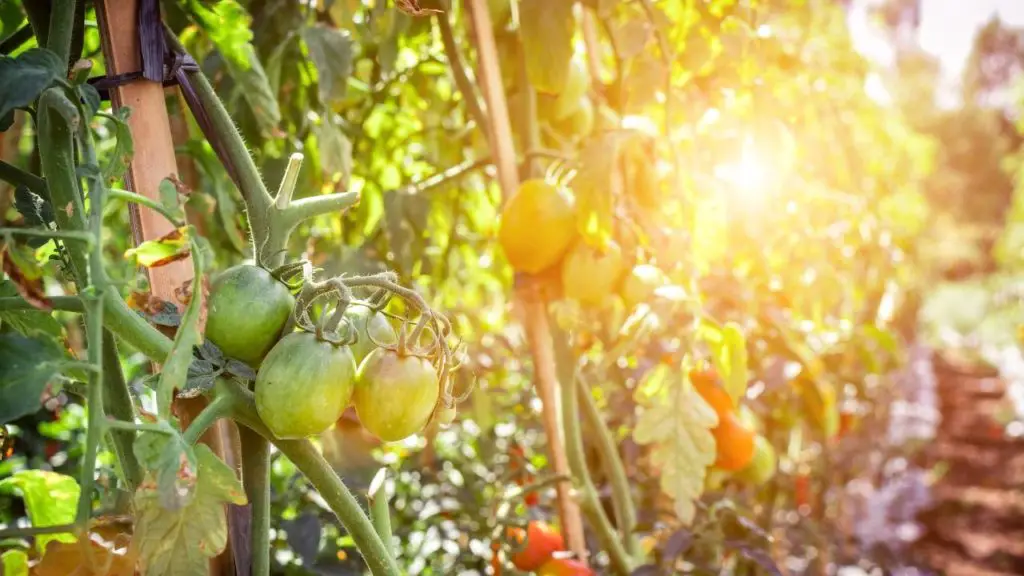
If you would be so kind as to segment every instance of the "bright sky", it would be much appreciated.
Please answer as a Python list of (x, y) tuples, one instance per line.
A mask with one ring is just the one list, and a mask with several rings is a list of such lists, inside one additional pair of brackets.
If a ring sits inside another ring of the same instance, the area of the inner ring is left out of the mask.
[[(970, 52), (975, 34), (993, 15), (998, 14), (1003, 21), (1012, 26), (1024, 26), (1024, 0), (922, 0), (921, 26), (918, 31), (918, 41), (923, 49), (939, 58), (942, 66), (942, 81), (944, 90), (940, 91), (940, 99), (945, 101), (953, 94), (957, 93), (961, 74)], [(867, 14), (867, 7), (883, 0), (856, 0), (850, 14), (849, 21), (855, 42), (863, 52), (881, 63), (890, 63), (893, 57), (892, 48), (886, 40), (873, 30)]]

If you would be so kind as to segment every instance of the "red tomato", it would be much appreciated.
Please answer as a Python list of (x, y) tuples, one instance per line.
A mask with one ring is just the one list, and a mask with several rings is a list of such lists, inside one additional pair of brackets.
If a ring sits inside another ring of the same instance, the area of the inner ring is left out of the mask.
[(538, 521), (530, 521), (526, 531), (520, 528), (509, 528), (508, 535), (518, 544), (522, 544), (525, 538), (526, 543), (525, 547), (511, 557), (513, 565), (520, 570), (531, 571), (539, 568), (552, 557), (553, 553), (565, 549), (565, 544), (562, 535), (553, 527), (544, 522)]
[(597, 574), (581, 561), (573, 559), (551, 559), (537, 570), (537, 576), (593, 576)]

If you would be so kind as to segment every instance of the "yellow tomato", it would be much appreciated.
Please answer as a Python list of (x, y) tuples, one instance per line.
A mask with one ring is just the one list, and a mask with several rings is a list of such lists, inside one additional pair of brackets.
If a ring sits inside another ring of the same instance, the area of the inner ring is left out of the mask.
[(572, 198), (567, 190), (540, 179), (533, 179), (523, 183), (518, 190), (506, 203), (502, 211), (499, 233), (499, 241), (511, 265), (517, 270), (532, 274), (536, 274), (558, 263), (569, 248), (576, 236), (575, 216)]

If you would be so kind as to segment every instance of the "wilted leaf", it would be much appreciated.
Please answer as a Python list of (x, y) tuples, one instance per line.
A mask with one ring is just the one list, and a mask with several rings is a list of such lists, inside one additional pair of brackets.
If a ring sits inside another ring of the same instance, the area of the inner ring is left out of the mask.
[(131, 107), (122, 107), (113, 115), (115, 146), (110, 155), (110, 161), (102, 168), (102, 178), (107, 182), (121, 178), (124, 174), (134, 153), (134, 143), (130, 127), (127, 122), (131, 114)]
[(150, 321), (160, 326), (177, 327), (181, 321), (181, 315), (176, 304), (157, 297), (147, 292), (132, 292), (126, 301), (129, 307), (139, 312)]
[(191, 502), (195, 492), (197, 472), (196, 456), (191, 447), (176, 433), (143, 432), (138, 435), (133, 445), (133, 451), (140, 464), (148, 472), (147, 479), (155, 480), (161, 506), (168, 510), (177, 510)]
[[(74, 478), (54, 472), (42, 470), (20, 470), (10, 477), (0, 480), (0, 492), (19, 494), (24, 500), (27, 513), (33, 527), (58, 526), (74, 522), (80, 491), (79, 487)], [(40, 553), (46, 549), (47, 543), (54, 541), (74, 543), (76, 539), (74, 535), (68, 533), (37, 535), (36, 546)]]
[(126, 251), (124, 255), (127, 258), (135, 258), (139, 264), (147, 268), (163, 266), (171, 262), (187, 258), (189, 254), (189, 248), (188, 227), (181, 227), (158, 239), (145, 241), (137, 246)]
[(352, 71), (353, 43), (347, 32), (321, 25), (304, 28), (302, 35), (311, 58), (317, 70), (318, 78), (318, 91), (320, 102), (326, 105), (344, 97), (348, 79)]
[(135, 539), (139, 547), (142, 568), (147, 576), (189, 576), (206, 571), (208, 559), (217, 555), (224, 549), (227, 541), (227, 528), (223, 503), (246, 504), (244, 492), (233, 471), (205, 445), (198, 445), (195, 450), (198, 467), (198, 478), (194, 497), (188, 505), (176, 511), (167, 511), (160, 504), (158, 491), (140, 485), (134, 498), (137, 522), (135, 530)]
[(573, 0), (521, 0), (519, 4), (520, 32), (529, 80), (535, 89), (543, 93), (558, 94), (564, 89), (568, 76), (573, 50), (572, 43), (575, 21), (573, 14)]
[[(39, 333), (55, 338), (62, 337), (62, 326), (49, 312), (37, 310), (0, 310), (0, 325), (7, 325), (26, 336), (32, 336)], [(0, 297), (20, 297), (17, 288), (9, 281), (5, 280), (0, 283)]]
[[(114, 541), (109, 541), (93, 531), (90, 535), (91, 554), (87, 557), (83, 552), (82, 546), (77, 543), (51, 542), (47, 547), (41, 562), (34, 567), (32, 576), (65, 576), (79, 572), (91, 562), (99, 574), (106, 576), (134, 576), (137, 553), (132, 546), (126, 534)], [(107, 571), (101, 571), (104, 566)]]
[[(20, 185), (15, 188), (14, 200), (16, 209), (23, 217), (26, 225), (33, 228), (50, 228), (54, 220), (53, 208), (50, 202), (30, 190), (27, 186)], [(34, 248), (41, 246), (50, 240), (46, 238), (28, 238), (25, 243)]]
[(651, 445), (651, 462), (654, 468), (661, 471), (660, 485), (663, 491), (674, 499), (676, 513), (683, 524), (690, 524), (695, 513), (694, 502), (702, 495), (707, 467), (714, 463), (716, 456), (715, 442), (710, 430), (717, 424), (717, 416), (691, 386), (686, 385), (677, 377), (673, 376), (671, 384), (641, 415), (633, 432), (633, 438), (637, 443)]
[(32, 48), (14, 57), (0, 56), (0, 118), (5, 117), (15, 109), (28, 106), (47, 88), (56, 81), (63, 78), (65, 71), (65, 65), (55, 53), (42, 48)]
[(0, 424), (5, 424), (23, 416), (36, 412), (41, 404), (41, 399), (48, 385), (60, 372), (61, 363), (64, 359), (64, 352), (54, 340), (44, 336), (27, 337), (17, 333), (2, 333), (0, 337)]

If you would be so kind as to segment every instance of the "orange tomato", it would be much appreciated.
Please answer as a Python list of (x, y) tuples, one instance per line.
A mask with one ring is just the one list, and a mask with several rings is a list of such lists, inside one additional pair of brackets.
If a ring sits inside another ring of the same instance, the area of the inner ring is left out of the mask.
[(539, 568), (536, 573), (539, 576), (593, 576), (597, 574), (581, 561), (573, 559), (551, 559)]
[(734, 414), (735, 406), (730, 396), (721, 385), (717, 371), (712, 368), (704, 370), (691, 370), (689, 374), (690, 380), (699, 394), (715, 411), (721, 421), (727, 415)]
[(536, 274), (558, 263), (569, 248), (576, 236), (575, 212), (571, 195), (565, 189), (540, 179), (525, 181), (506, 203), (502, 211), (499, 232), (499, 241), (510, 264), (517, 270), (531, 274)]
[(719, 426), (712, 430), (716, 443), (717, 455), (715, 466), (728, 471), (738, 471), (743, 469), (752, 461), (755, 451), (756, 433), (744, 427), (735, 415), (731, 413), (720, 415)]
[(543, 521), (530, 521), (525, 531), (520, 528), (509, 528), (508, 536), (519, 544), (526, 542), (525, 547), (511, 557), (513, 565), (520, 570), (531, 571), (539, 568), (552, 557), (553, 553), (565, 549), (565, 544), (562, 535), (553, 527)]
[(794, 497), (795, 503), (798, 508), (805, 506), (811, 507), (811, 489), (809, 476), (805, 474), (798, 474), (794, 480)]

